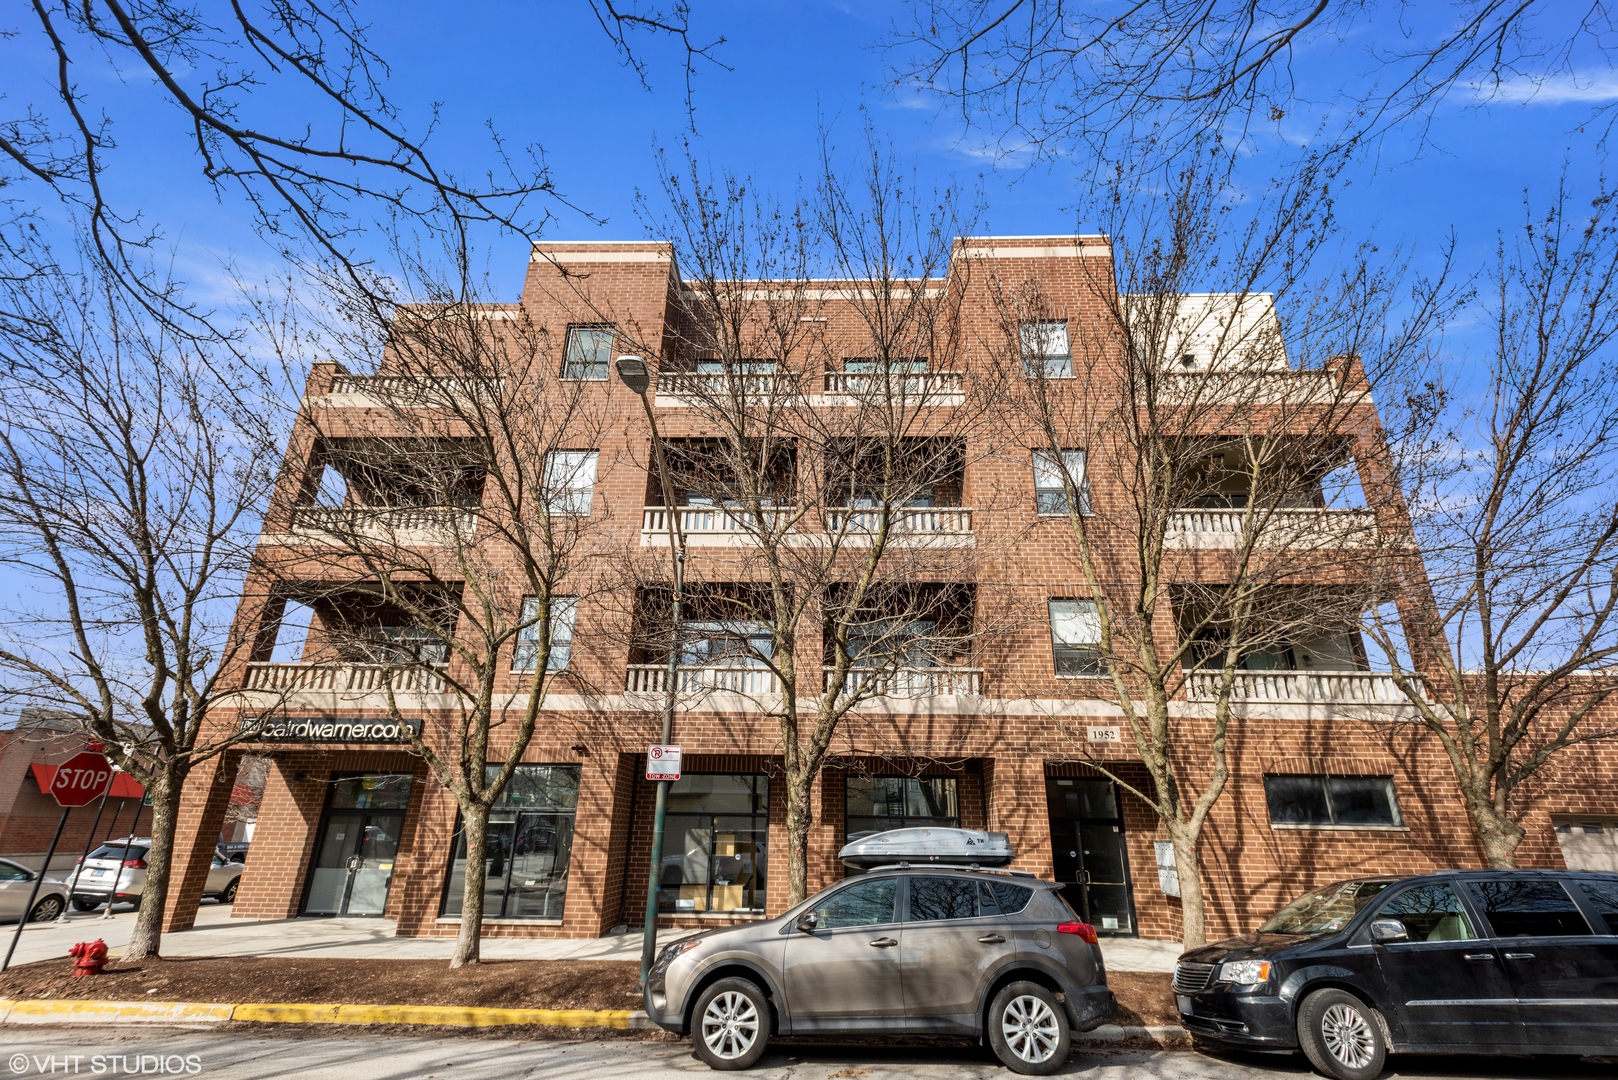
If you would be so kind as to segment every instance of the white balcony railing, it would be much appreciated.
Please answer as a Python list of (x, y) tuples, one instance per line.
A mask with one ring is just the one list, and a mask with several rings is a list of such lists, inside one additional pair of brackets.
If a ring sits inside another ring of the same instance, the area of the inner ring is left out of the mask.
[[(711, 506), (689, 506), (674, 508), (679, 517), (675, 525), (689, 536), (750, 534), (757, 532), (757, 518), (751, 512), (734, 508)], [(670, 509), (661, 506), (643, 508), (642, 534), (649, 539), (668, 536)], [(791, 517), (796, 511), (788, 506), (769, 509), (768, 514), (778, 515), (777, 522)]]
[(390, 682), (395, 692), (442, 693), (445, 685), (441, 670), (421, 667), (360, 663), (295, 663), (249, 662), (245, 690), (279, 692), (318, 691), (358, 693), (381, 690)]
[(476, 511), (451, 507), (337, 507), (304, 506), (294, 508), (292, 515), (292, 533), (334, 543), (397, 544), (404, 546), (449, 545), (456, 542), (465, 543), (471, 539), (476, 525)]
[[(972, 509), (960, 507), (907, 508), (891, 510), (891, 532), (903, 534), (972, 534)], [(873, 533), (880, 527), (882, 511), (877, 509), (855, 508), (834, 508), (826, 511), (826, 529), (831, 532), (843, 532)]]
[[(1360, 671), (1318, 672), (1280, 671), (1245, 671), (1236, 673), (1231, 693), (1233, 701), (1244, 703), (1310, 703), (1344, 705), (1400, 705), (1409, 703), (1408, 699), (1389, 674)], [(1186, 684), (1187, 700), (1209, 702), (1216, 699), (1221, 676), (1219, 672), (1198, 671), (1188, 674)]]
[[(779, 692), (779, 682), (774, 672), (766, 667), (741, 664), (684, 666), (677, 668), (677, 685), (679, 693), (726, 692), (749, 695), (775, 694)], [(627, 665), (626, 690), (632, 693), (667, 693), (669, 665), (665, 664)]]
[(1346, 403), (1352, 395), (1340, 390), (1334, 373), (1318, 369), (1304, 370), (1281, 368), (1229, 368), (1219, 370), (1171, 373), (1167, 396), (1181, 399), (1226, 404), (1246, 402), (1257, 404), (1302, 404), (1330, 402), (1342, 396)]
[[(1261, 527), (1259, 547), (1345, 547), (1368, 546), (1376, 540), (1376, 519), (1373, 511), (1353, 509), (1334, 510), (1300, 508), (1257, 512)], [(1165, 542), (1172, 547), (1203, 548), (1235, 548), (1241, 545), (1245, 514), (1240, 509), (1188, 509), (1173, 512)]]
[(828, 396), (865, 397), (885, 398), (890, 395), (915, 404), (937, 403), (944, 404), (963, 395), (964, 380), (962, 371), (917, 372), (843, 372), (826, 373), (825, 392)]
[(502, 384), (500, 380), (467, 376), (370, 375), (340, 374), (334, 377), (329, 393), (332, 398), (364, 399), (364, 404), (430, 407), (498, 398)]
[[(848, 671), (841, 692), (848, 696), (862, 693), (873, 696), (902, 697), (965, 696), (981, 696), (983, 670), (956, 666), (908, 667), (885, 670), (855, 668)], [(824, 674), (827, 692), (833, 692), (834, 672), (828, 669)]]
[(786, 372), (751, 372), (727, 374), (722, 372), (665, 372), (657, 376), (657, 396), (698, 402), (729, 403), (735, 394), (750, 402), (791, 399), (799, 396), (800, 392), (796, 375)]

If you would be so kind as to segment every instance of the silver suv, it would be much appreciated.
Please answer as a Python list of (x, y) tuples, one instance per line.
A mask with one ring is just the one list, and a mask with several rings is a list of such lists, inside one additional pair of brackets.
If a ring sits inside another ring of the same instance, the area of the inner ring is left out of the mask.
[(668, 1030), (691, 1035), (697, 1055), (715, 1069), (742, 1069), (759, 1060), (772, 1034), (855, 1033), (966, 1035), (986, 1039), (1000, 1060), (1016, 1073), (1049, 1074), (1060, 1068), (1068, 1057), (1070, 1030), (1091, 1030), (1116, 1014), (1094, 928), (1079, 921), (1058, 891), (1060, 886), (1024, 873), (963, 867), (903, 865), (878, 869), (832, 886), (773, 920), (699, 934), (671, 944), (658, 957), (644, 988), (645, 1008), (653, 1021)]

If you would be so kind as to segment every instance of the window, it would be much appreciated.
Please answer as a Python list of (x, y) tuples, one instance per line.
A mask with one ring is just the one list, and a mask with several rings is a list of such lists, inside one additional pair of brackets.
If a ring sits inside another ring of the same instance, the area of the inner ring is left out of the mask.
[(1475, 900), (1479, 902), (1496, 937), (1587, 936), (1591, 931), (1582, 914), (1561, 884), (1555, 881), (1494, 879), (1471, 883), (1469, 887)]
[(32, 880), (31, 874), (20, 867), (7, 863), (0, 862), (0, 881), (8, 881), (23, 882)]
[(363, 661), (384, 664), (445, 664), (448, 658), (448, 645), (438, 633), (426, 627), (407, 626), (375, 626), (366, 628), (366, 640), (353, 643), (353, 651), (359, 653)]
[(1032, 456), (1037, 512), (1041, 515), (1066, 515), (1069, 511), (1067, 492), (1069, 486), (1079, 494), (1079, 513), (1090, 514), (1090, 503), (1086, 472), (1086, 456), (1083, 450), (1063, 450), (1059, 459), (1053, 452), (1046, 450), (1033, 450)]
[(910, 921), (930, 921), (973, 918), (977, 916), (978, 884), (975, 880), (946, 877), (919, 876), (910, 878), (908, 908)]
[(666, 835), (659, 896), (659, 910), (674, 913), (719, 912), (758, 913), (764, 910), (769, 790), (769, 778), (761, 774), (688, 774), (672, 784), (668, 793)]
[(607, 379), (615, 332), (614, 324), (570, 326), (567, 331), (563, 372), (563, 379), (603, 381)]
[(925, 373), (928, 369), (928, 362), (926, 358), (894, 358), (887, 360), (858, 358), (845, 360), (844, 368), (847, 373)]
[(903, 668), (929, 669), (939, 667), (938, 626), (936, 620), (922, 619), (918, 620), (877, 620), (850, 626), (847, 642), (848, 653), (854, 668), (883, 668), (891, 665)]
[(1102, 671), (1099, 655), (1101, 638), (1100, 625), (1095, 602), (1090, 600), (1050, 600), (1049, 608), (1054, 666), (1056, 675), (1076, 676), (1097, 675)]
[(1411, 942), (1472, 940), (1477, 937), (1453, 889), (1447, 883), (1415, 887), (1398, 894), (1381, 909), (1375, 918), (1397, 920), (1403, 925)]
[(147, 846), (140, 844), (127, 845), (117, 842), (104, 843), (86, 858), (94, 860), (114, 860), (118, 861), (144, 859), (147, 853)]
[[(738, 375), (773, 374), (777, 371), (777, 362), (773, 360), (761, 360), (753, 359), (732, 361), (728, 367), (729, 372)], [(697, 359), (695, 366), (696, 372), (700, 374), (724, 374), (727, 370), (727, 364), (721, 359)]]
[(1391, 777), (1266, 776), (1264, 782), (1272, 826), (1355, 827), (1396, 827), (1403, 825)]
[[(578, 599), (571, 596), (557, 596), (552, 599), (551, 614), (551, 647), (547, 668), (549, 672), (565, 671), (569, 667), (574, 636), (574, 628)], [(537, 663), (540, 626), (535, 622), (519, 630), (514, 651), (513, 671), (523, 672), (533, 671)], [(520, 620), (525, 623), (538, 618), (538, 597), (526, 597), (523, 602)]]
[[(533, 919), (560, 919), (563, 915), (580, 778), (579, 766), (519, 765), (498, 802), (491, 809), (486, 838), (486, 879), (483, 915), (488, 918)], [(459, 820), (442, 910), (443, 916), (460, 916), (466, 869), (465, 833)]]
[(848, 927), (881, 925), (896, 921), (894, 916), (898, 881), (892, 877), (859, 883), (841, 890), (828, 897), (812, 910), (818, 920), (817, 928), (822, 930)]
[(1025, 375), (1030, 378), (1072, 378), (1073, 372), (1067, 321), (1029, 321), (1020, 323), (1019, 328)]
[(851, 842), (878, 832), (907, 827), (959, 827), (957, 779), (951, 777), (849, 776), (846, 783), (846, 841)]
[(547, 457), (544, 482), (545, 486), (544, 498), (547, 511), (558, 514), (587, 515), (591, 511), (599, 453), (595, 451), (551, 451)]
[(693, 620), (682, 623), (681, 631), (684, 639), (679, 663), (686, 667), (721, 666), (763, 667), (774, 655), (774, 639), (768, 623), (746, 620), (730, 622)]
[(1607, 932), (1613, 934), (1618, 934), (1618, 885), (1603, 881), (1584, 881), (1579, 883), (1588, 904), (1593, 907), (1605, 923)]
[(1023, 910), (1028, 904), (1033, 894), (1033, 889), (1001, 882), (980, 882), (980, 910), (983, 915), (1013, 915)]

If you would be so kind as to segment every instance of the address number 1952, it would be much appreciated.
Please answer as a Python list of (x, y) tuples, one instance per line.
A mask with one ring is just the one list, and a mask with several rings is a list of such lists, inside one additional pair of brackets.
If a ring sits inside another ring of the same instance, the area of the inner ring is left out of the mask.
[(1121, 729), (1117, 726), (1089, 726), (1088, 731), (1088, 741), (1092, 743), (1121, 743)]

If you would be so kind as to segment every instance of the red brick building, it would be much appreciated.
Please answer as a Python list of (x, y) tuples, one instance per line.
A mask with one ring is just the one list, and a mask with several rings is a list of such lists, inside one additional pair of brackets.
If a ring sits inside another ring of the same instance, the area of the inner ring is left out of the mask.
[[(963, 239), (947, 287), (962, 290), (963, 335), (948, 356), (926, 356), (874, 375), (853, 309), (861, 283), (818, 283), (811, 323), (822, 359), (791, 376), (812, 382), (807, 409), (857, 409), (861, 380), (898, 377), (931, 397), (917, 436), (958, 438), (963, 448), (955, 475), (905, 509), (943, 550), (930, 573), (958, 592), (967, 646), (959, 656), (928, 655), (847, 721), (815, 789), (811, 889), (844, 875), (834, 854), (851, 835), (904, 825), (945, 824), (1009, 832), (1022, 869), (1072, 882), (1074, 903), (1105, 933), (1178, 936), (1179, 905), (1160, 866), (1165, 838), (1150, 811), (1083, 762), (1102, 759), (1146, 783), (1125, 744), (1108, 685), (1072, 663), (1085, 627), (1073, 535), (1030, 444), (983, 420), (960, 427), (950, 412), (974, 410), (975, 350), (993, 321), (986, 272), (966, 275), (966, 264), (1041, 281), (1044, 313), (1022, 333), (1054, 361), (1100, 316), (1092, 286), (1110, 253), (1100, 237)], [(357, 618), (329, 595), (312, 605), (309, 635), (288, 655), (274, 628), (285, 623), (285, 553), (309, 545), (314, 495), (334, 441), (390, 437), (389, 399), (408, 383), (383, 361), (375, 377), (315, 364), (236, 631), (262, 643), (239, 673), (243, 706), (215, 718), (224, 726), (272, 713), (280, 725), (249, 749), (273, 760), (234, 914), (262, 919), (325, 914), (386, 914), (406, 936), (455, 933), (460, 881), (456, 806), (389, 724), (381, 667), (334, 647), (334, 627)], [(1346, 876), (1479, 864), (1480, 856), (1438, 745), (1398, 719), (1403, 699), (1352, 640), (1304, 640), (1243, 675), (1242, 707), (1230, 730), (1231, 782), (1206, 828), (1204, 861), (1211, 934), (1243, 931), (1302, 888)], [(643, 779), (646, 745), (658, 741), (662, 661), (603, 627), (632, 607), (628, 587), (581, 595), (563, 632), (569, 646), (517, 781), (492, 821), (486, 935), (593, 936), (643, 918), (654, 786)], [(554, 360), (604, 419), (568, 463), (601, 552), (666, 559), (663, 497), (647, 476), (649, 436), (639, 402), (610, 376), (610, 357), (638, 350), (662, 370), (652, 400), (664, 440), (701, 440), (714, 432), (686, 395), (714, 376), (700, 360), (656, 345), (676, 338), (686, 286), (665, 244), (560, 242), (538, 245), (520, 302), (486, 317), (528, 319), (555, 339)], [(732, 674), (682, 702), (674, 737), (684, 748), (684, 780), (672, 792), (662, 891), (668, 920), (709, 925), (768, 916), (785, 905), (784, 794), (769, 675), (716, 649), (688, 661)], [(1530, 797), (1523, 865), (1562, 865), (1555, 826), (1575, 822), (1583, 838), (1618, 816), (1618, 751), (1596, 744), (1574, 750)], [(232, 789), (230, 755), (194, 774), (183, 809), (172, 926), (188, 926)], [(722, 506), (681, 498), (694, 577), (716, 582), (737, 549)], [(452, 712), (455, 702), (431, 674), (393, 685), (406, 719)], [(1206, 705), (1183, 700), (1177, 718), (1189, 731), (1208, 720)], [(1328, 527), (1375, 510), (1308, 510)], [(1220, 527), (1215, 510), (1173, 542), (1195, 550), (1194, 529)], [(1098, 477), (1090, 494), (1099, 508), (1120, 497)], [(400, 641), (398, 629), (377, 623), (377, 640)], [(346, 476), (350, 510), (364, 476)], [(1359, 427), (1375, 432), (1368, 404)]]

